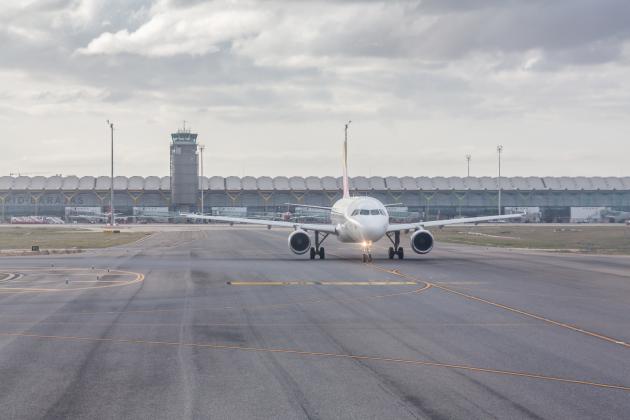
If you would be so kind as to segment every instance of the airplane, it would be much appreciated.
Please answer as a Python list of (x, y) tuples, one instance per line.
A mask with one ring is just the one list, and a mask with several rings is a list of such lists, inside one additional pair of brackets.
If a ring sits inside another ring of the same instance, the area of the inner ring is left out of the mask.
[(620, 211), (608, 209), (603, 209), (600, 213), (602, 219), (611, 223), (622, 223), (626, 222), (626, 224), (630, 224), (630, 212)]
[[(107, 212), (105, 213), (100, 213), (78, 214), (69, 214), (67, 217), (72, 220), (84, 220), (90, 223), (108, 223), (111, 219), (111, 212)], [(116, 221), (124, 221), (129, 218), (121, 213), (115, 213), (114, 217)]]
[[(312, 260), (317, 256), (321, 259), (325, 259), (325, 250), (322, 244), (331, 235), (335, 236), (340, 242), (361, 244), (363, 254), (362, 259), (364, 263), (372, 261), (372, 245), (384, 237), (388, 238), (392, 244), (388, 251), (389, 260), (395, 258), (404, 259), (404, 249), (400, 245), (400, 232), (413, 232), (410, 239), (410, 247), (418, 254), (428, 254), (434, 247), (434, 236), (424, 228), (431, 227), (440, 227), (453, 224), (474, 223), (521, 218), (525, 214), (498, 215), (412, 223), (389, 223), (388, 207), (376, 198), (365, 196), (350, 197), (347, 158), (347, 136), (343, 145), (343, 196), (330, 207), (294, 204), (299, 207), (330, 211), (330, 224), (310, 223), (207, 215), (181, 212), (181, 216), (191, 219), (199, 219), (231, 223), (265, 225), (270, 229), (274, 227), (287, 227), (295, 230), (288, 236), (288, 248), (297, 255), (309, 254)], [(314, 232), (314, 245), (308, 232)]]

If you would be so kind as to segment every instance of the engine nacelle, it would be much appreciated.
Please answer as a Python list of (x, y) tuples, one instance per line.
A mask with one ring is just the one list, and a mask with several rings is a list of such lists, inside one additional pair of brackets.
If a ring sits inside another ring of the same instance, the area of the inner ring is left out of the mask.
[(311, 245), (311, 241), (309, 235), (305, 231), (301, 230), (297, 230), (292, 232), (288, 238), (288, 245), (290, 250), (294, 253), (300, 255), (305, 253), (310, 250)]
[(411, 237), (411, 247), (416, 253), (421, 254), (425, 254), (429, 253), (432, 249), (434, 245), (434, 240), (433, 236), (429, 231), (423, 230), (419, 230), (414, 233)]

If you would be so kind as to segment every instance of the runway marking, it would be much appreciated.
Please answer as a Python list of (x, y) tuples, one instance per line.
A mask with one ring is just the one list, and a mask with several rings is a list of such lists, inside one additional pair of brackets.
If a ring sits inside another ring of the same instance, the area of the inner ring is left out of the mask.
[[(283, 303), (259, 305), (243, 306), (232, 306), (205, 308), (191, 308), (185, 309), (181, 308), (171, 309), (154, 309), (138, 310), (116, 311), (73, 312), (69, 312), (53, 313), (48, 316), (85, 315), (110, 315), (142, 313), (166, 313), (188, 311), (211, 311), (234, 310), (239, 310), (246, 309), (250, 310), (276, 308), (298, 305), (321, 303), (329, 303), (348, 302), (379, 299), (414, 294), (419, 294), (429, 289), (432, 286), (426, 282), (423, 287), (409, 291), (381, 295), (377, 295), (362, 297), (337, 299), (325, 298), (315, 299), (303, 301), (298, 301)], [(15, 316), (22, 316), (31, 314), (12, 314)], [(0, 314), (0, 319), (4, 316)]]
[(479, 281), (453, 281), (451, 282), (437, 282), (434, 284), (440, 284), (445, 285), (443, 284), (458, 285), (479, 285), (486, 284), (489, 282)]
[(5, 274), (6, 275), (1, 281), (0, 279), (0, 283), (7, 283), (16, 282), (23, 277), (23, 274), (6, 272), (2, 272), (1, 274)]
[(417, 285), (421, 283), (413, 281), (403, 281), (405, 282), (397, 281), (235, 281), (233, 282), (227, 282), (228, 285), (237, 286), (291, 286), (295, 285), (300, 286), (307, 286), (311, 285), (322, 286), (384, 286)]
[[(431, 286), (447, 292), (452, 293), (470, 300), (480, 302), (531, 318), (573, 331), (577, 332), (618, 345), (620, 345), (626, 348), (630, 348), (630, 343), (601, 334), (590, 331), (580, 327), (559, 321), (557, 321), (516, 308), (472, 295), (447, 287), (439, 283), (426, 282)], [(375, 264), (371, 264), (375, 269), (386, 272), (408, 279), (419, 281), (415, 277), (402, 273), (398, 270), (389, 270)]]
[[(328, 323), (324, 322), (320, 323), (277, 323), (197, 323), (185, 324), (190, 327), (242, 327), (246, 328), (253, 327), (316, 327), (325, 326), (329, 328), (374, 329), (374, 327), (353, 323)], [(389, 330), (399, 328), (442, 327), (539, 327), (539, 324), (521, 322), (521, 323), (437, 323), (414, 323), (410, 324), (398, 323), (394, 325), (384, 324), (379, 324), (379, 327), (384, 326)], [(91, 326), (102, 326), (107, 327), (113, 324), (107, 323), (67, 321), (45, 321), (1, 320), (0, 325), (31, 325), (35, 327), (39, 325), (68, 325)], [(114, 324), (117, 327), (139, 327), (143, 326), (152, 327), (181, 327), (181, 323), (133, 323), (126, 322)]]
[(150, 238), (153, 237), (156, 232), (149, 232), (143, 237), (134, 242), (127, 244), (129, 248), (133, 248), (132, 247), (128, 245), (135, 245), (140, 244), (144, 242)]
[(129, 282), (125, 281), (107, 280), (72, 280), (69, 282), (74, 283), (121, 283), (126, 284)]
[[(133, 280), (124, 281), (102, 280), (94, 281), (94, 283), (108, 283), (101, 285), (78, 287), (48, 288), (28, 287), (0, 287), (0, 293), (45, 293), (68, 292), (107, 288), (125, 286), (135, 284), (144, 281), (145, 277), (144, 274), (140, 273), (115, 269), (94, 269), (84, 268), (43, 267), (39, 268), (7, 268), (6, 270), (14, 271), (21, 275), (32, 272), (37, 273), (51, 273), (44, 275), (59, 276), (95, 276), (100, 274), (104, 277), (121, 275), (126, 276), (133, 276)], [(34, 280), (31, 282), (42, 284), (46, 280)], [(78, 280), (69, 282), (71, 283), (82, 283), (87, 281)], [(15, 283), (26, 283), (26, 281), (22, 280)], [(59, 273), (60, 272), (69, 272), (69, 274)], [(83, 273), (88, 270), (92, 273)]]
[(22, 333), (0, 332), (0, 336), (67, 341), (90, 342), (100, 342), (122, 344), (135, 344), (201, 348), (216, 350), (232, 350), (246, 352), (253, 352), (283, 354), (288, 354), (300, 356), (357, 360), (362, 360), (387, 363), (442, 368), (517, 377), (586, 386), (630, 392), (630, 386), (600, 383), (586, 380), (564, 378), (533, 373), (478, 367), (464, 365), (378, 356), (360, 355), (337, 353), (307, 351), (291, 349), (263, 348), (228, 345), (197, 343), (174, 341), (160, 341), (136, 339), (70, 336), (45, 335)]
[[(72, 276), (92, 277), (99, 272), (103, 272), (102, 276), (110, 276), (110, 277), (118, 275), (117, 273), (121, 273), (118, 270), (110, 269), (110, 271), (105, 271), (108, 269), (93, 269), (86, 268), (80, 270), (86, 271), (90, 271), (90, 273), (72, 273)], [(46, 277), (60, 277), (67, 276), (67, 273), (56, 273), (52, 272), (50, 273), (45, 273)], [(64, 271), (69, 270), (64, 268), (51, 268), (49, 269), (45, 269), (42, 271), (53, 271), (51, 270), (60, 271)], [(36, 271), (33, 269), (23, 269), (19, 271), (25, 272), (30, 271)]]
[(4, 272), (0, 272), (0, 275), (4, 276), (0, 279), (0, 283), (4, 283), (12, 281), (17, 279), (21, 276), (15, 273), (7, 272), (2, 271)]

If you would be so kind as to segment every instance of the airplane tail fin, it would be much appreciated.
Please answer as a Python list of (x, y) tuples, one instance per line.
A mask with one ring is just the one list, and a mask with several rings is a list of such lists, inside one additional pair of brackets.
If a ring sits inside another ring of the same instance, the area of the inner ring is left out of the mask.
[(343, 153), (342, 157), (343, 161), (343, 198), (350, 198), (349, 187), (348, 171), (347, 152), (347, 124), (346, 126), (346, 137), (344, 141), (343, 148)]

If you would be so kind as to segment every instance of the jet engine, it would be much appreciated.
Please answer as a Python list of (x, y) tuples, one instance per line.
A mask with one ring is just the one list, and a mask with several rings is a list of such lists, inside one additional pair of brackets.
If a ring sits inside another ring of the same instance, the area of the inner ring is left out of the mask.
[(411, 246), (414, 251), (419, 254), (425, 254), (429, 253), (432, 249), (434, 244), (434, 240), (433, 236), (429, 231), (423, 230), (417, 230), (411, 237)]
[(301, 230), (297, 230), (292, 232), (288, 238), (288, 245), (291, 251), (296, 254), (300, 255), (306, 253), (310, 249), (311, 245), (311, 241), (309, 235), (305, 231)]

